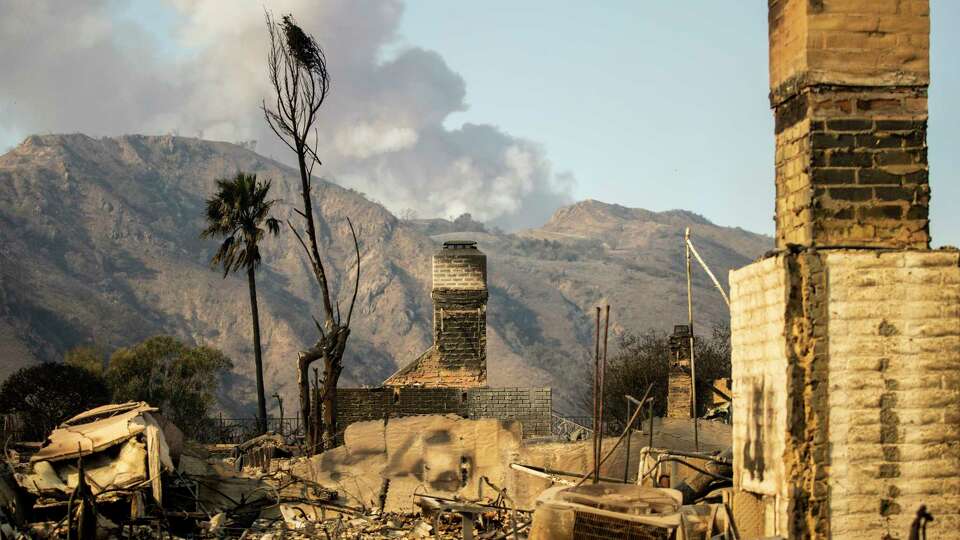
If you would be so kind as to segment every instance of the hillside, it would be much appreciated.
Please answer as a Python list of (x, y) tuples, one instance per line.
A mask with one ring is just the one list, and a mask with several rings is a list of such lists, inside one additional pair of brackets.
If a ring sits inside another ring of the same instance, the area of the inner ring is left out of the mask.
[[(273, 197), (289, 202), (298, 200), (296, 171), (236, 145), (188, 138), (132, 136), (96, 139), (81, 135), (32, 136), (0, 159), (0, 378), (24, 364), (60, 358), (65, 350), (79, 343), (94, 343), (108, 350), (163, 332), (219, 347), (234, 359), (236, 368), (224, 387), (224, 402), (228, 412), (248, 411), (253, 394), (248, 298), (244, 276), (222, 277), (207, 266), (216, 242), (200, 240), (203, 201), (213, 190), (215, 179), (243, 170), (274, 180)], [(430, 257), (440, 241), (454, 237), (474, 238), (488, 255), (491, 293), (489, 305), (489, 373), (491, 385), (548, 384), (557, 387), (559, 408), (567, 408), (590, 351), (593, 306), (604, 301), (613, 305), (613, 330), (663, 328), (686, 319), (682, 248), (682, 228), (692, 226), (701, 252), (724, 282), (727, 271), (757, 257), (772, 245), (770, 238), (716, 225), (683, 210), (659, 213), (588, 201), (560, 209), (545, 226), (512, 234), (492, 233), (468, 219), (470, 232), (459, 232), (454, 222), (400, 220), (359, 193), (317, 180), (314, 191), (320, 207), (318, 227), (336, 289), (352, 265), (347, 216), (361, 227), (362, 280), (342, 385), (375, 384), (429, 346), (431, 318), (429, 302)], [(315, 287), (295, 238), (286, 232), (264, 244), (264, 265), (258, 275), (268, 395), (278, 391), (294, 403), (296, 353), (315, 337), (310, 314), (320, 317)], [(698, 274), (694, 291), (698, 316), (707, 325), (725, 320), (725, 307), (705, 276)], [(277, 204), (277, 218), (295, 220), (291, 204)]]

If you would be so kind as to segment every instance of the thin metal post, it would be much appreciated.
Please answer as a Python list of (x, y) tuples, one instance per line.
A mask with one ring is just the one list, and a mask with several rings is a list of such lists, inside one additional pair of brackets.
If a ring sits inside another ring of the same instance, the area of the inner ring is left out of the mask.
[[(627, 426), (628, 433), (626, 443), (624, 473), (624, 483), (629, 482), (629, 473), (630, 451), (632, 432), (632, 427), (633, 423), (632, 422)], [(628, 419), (632, 418), (631, 412), (632, 404), (630, 400), (625, 398), (627, 405), (627, 417)]]
[(692, 295), (691, 262), (690, 239), (690, 229), (688, 226), (685, 230), (686, 275), (687, 280), (688, 306), (688, 315), (691, 377), (691, 405), (694, 428), (694, 436), (695, 448), (698, 452), (699, 450), (697, 408), (696, 385), (696, 372), (695, 363)]
[(599, 390), (600, 348), (600, 314), (601, 308), (597, 305), (596, 310), (595, 356), (594, 375), (594, 392), (593, 415), (593, 473), (593, 483), (597, 483), (599, 475), (599, 462), (600, 458), (598, 450), (598, 439), (600, 430), (598, 425), (599, 415)]
[[(600, 434), (598, 438), (598, 444), (597, 451), (598, 459), (602, 459), (603, 454), (602, 445), (604, 433), (604, 410), (605, 388), (605, 375), (608, 337), (610, 306), (606, 305), (603, 339), (603, 346), (600, 365), (599, 388), (600, 399), (599, 400), (599, 410), (598, 414), (600, 430)], [(600, 473), (599, 464), (596, 471), (596, 477), (599, 478)]]
[(649, 441), (648, 448), (653, 449), (654, 439), (654, 401), (651, 397), (649, 407)]
[(687, 238), (687, 244), (693, 255), (711, 279), (723, 298), (729, 309), (730, 306), (730, 302), (726, 293), (713, 273), (699, 254), (692, 242)]

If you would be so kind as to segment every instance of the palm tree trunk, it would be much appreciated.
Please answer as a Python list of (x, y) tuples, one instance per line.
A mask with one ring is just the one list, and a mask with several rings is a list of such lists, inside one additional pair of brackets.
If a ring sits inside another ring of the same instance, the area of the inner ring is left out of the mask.
[(247, 272), (252, 313), (255, 359), (256, 378), (258, 407), (257, 413), (258, 429), (259, 434), (265, 433), (267, 429), (265, 390), (264, 391), (262, 356), (260, 332), (259, 320), (254, 268), (250, 267)]

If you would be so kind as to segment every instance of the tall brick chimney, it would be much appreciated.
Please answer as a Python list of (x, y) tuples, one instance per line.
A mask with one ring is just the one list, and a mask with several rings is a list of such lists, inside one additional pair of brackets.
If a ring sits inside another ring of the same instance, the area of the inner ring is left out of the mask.
[(481, 252), (473, 241), (446, 241), (432, 259), (432, 273), (433, 327), (434, 345), (416, 360), (385, 381), (386, 386), (409, 386), (477, 387), (486, 385), (486, 305), (488, 297), (486, 255)]
[(756, 529), (739, 531), (744, 538), (779, 535), (785, 538), (906, 538), (921, 504), (936, 518), (928, 527), (929, 538), (960, 538), (960, 253), (953, 249), (930, 250), (927, 215), (929, 197), (926, 150), (929, 20), (928, 0), (769, 0), (770, 84), (776, 139), (776, 232), (778, 253), (730, 273), (733, 395), (734, 514), (751, 507), (737, 524), (755, 523)]
[(792, 244), (807, 246), (927, 247), (929, 243), (928, 222), (929, 195), (926, 146), (929, 27), (928, 0), (769, 0), (770, 99), (775, 115), (776, 151), (776, 247)]
[(434, 336), (435, 346), (440, 356), (440, 365), (447, 369), (461, 370), (479, 379), (486, 380), (486, 305), (488, 294), (487, 290), (486, 257), (472, 241), (449, 241), (444, 243), (442, 249), (433, 256), (433, 276), (432, 297), (434, 304)]

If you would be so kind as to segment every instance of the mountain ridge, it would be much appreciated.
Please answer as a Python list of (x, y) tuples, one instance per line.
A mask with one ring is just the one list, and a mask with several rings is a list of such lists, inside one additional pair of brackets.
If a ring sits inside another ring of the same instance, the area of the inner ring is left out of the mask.
[[(207, 265), (216, 242), (199, 240), (203, 200), (213, 192), (214, 180), (241, 170), (272, 179), (278, 219), (296, 221), (293, 206), (299, 198), (297, 171), (235, 144), (181, 137), (133, 135), (97, 138), (75, 134), (30, 136), (0, 159), (0, 252), (9, 263), (0, 267), (0, 353), (5, 374), (29, 362), (58, 359), (71, 345), (94, 343), (110, 348), (129, 345), (160, 332), (224, 349), (236, 365), (222, 392), (227, 410), (247, 414), (253, 398), (248, 296), (242, 275), (223, 279)], [(575, 380), (590, 357), (592, 304), (611, 302), (614, 332), (660, 328), (685, 320), (685, 284), (682, 288), (682, 227), (693, 226), (697, 245), (718, 276), (763, 254), (772, 244), (771, 238), (717, 225), (688, 211), (651, 212), (588, 200), (557, 210), (544, 226), (508, 234), (489, 230), (469, 220), (447, 226), (440, 220), (402, 220), (357, 192), (316, 178), (314, 184), (319, 236), (334, 290), (346, 301), (352, 282), (353, 254), (345, 217), (359, 225), (361, 240), (361, 287), (341, 385), (374, 385), (425, 350), (431, 341), (430, 257), (444, 238), (477, 238), (490, 266), (488, 358), (491, 385), (550, 385), (556, 387), (558, 408), (571, 410), (578, 390)], [(320, 318), (317, 290), (298, 243), (289, 233), (264, 243), (264, 264), (258, 274), (267, 387), (294, 401), (296, 353), (316, 339), (310, 314)], [(694, 279), (697, 313), (706, 325), (725, 320), (724, 307), (704, 275)]]

